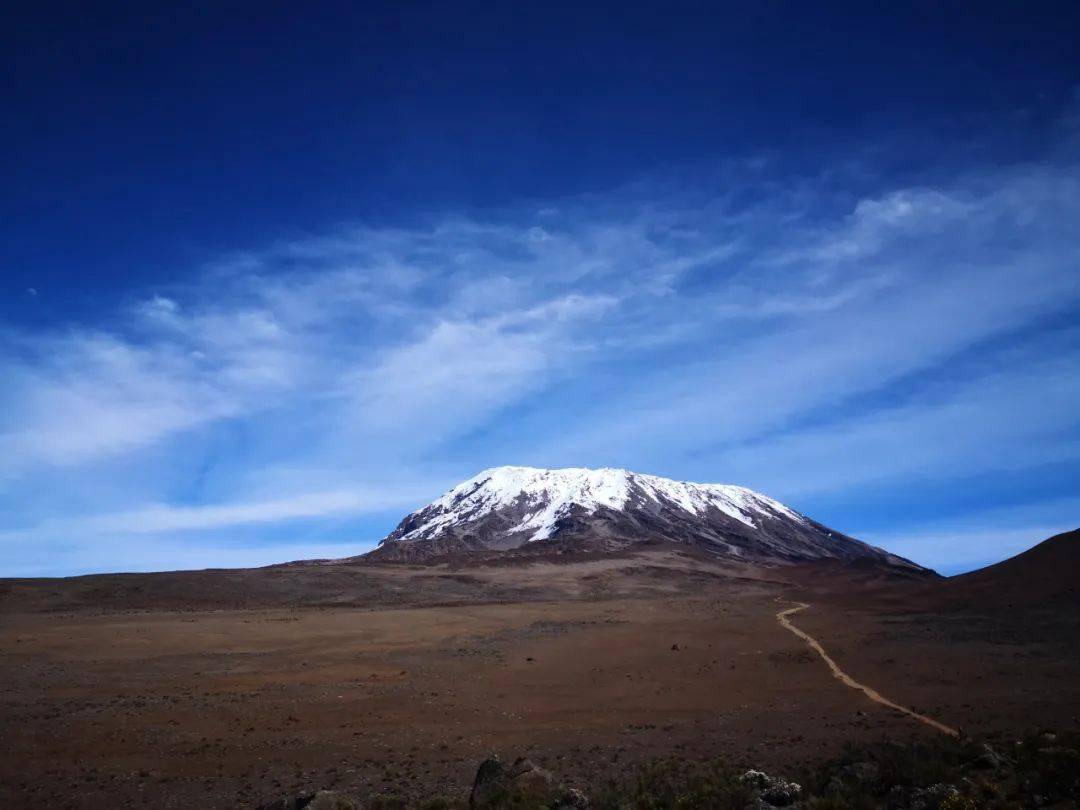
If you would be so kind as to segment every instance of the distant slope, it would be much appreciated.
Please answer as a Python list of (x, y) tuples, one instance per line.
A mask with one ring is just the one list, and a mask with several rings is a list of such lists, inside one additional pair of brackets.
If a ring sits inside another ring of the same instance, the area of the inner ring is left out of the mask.
[(1025, 552), (996, 564), (976, 571), (950, 578), (942, 584), (952, 596), (979, 600), (984, 603), (1025, 605), (1064, 602), (1080, 603), (1080, 528), (1049, 538)]
[(439, 499), (406, 517), (376, 550), (363, 557), (369, 561), (420, 562), (449, 557), (509, 553), (533, 556), (568, 552), (611, 552), (639, 543), (671, 543), (695, 547), (716, 556), (752, 563), (871, 560), (884, 566), (922, 572), (916, 564), (823, 526), (768, 496), (737, 485), (688, 483), (616, 469), (497, 467), (485, 471), (455, 487)]

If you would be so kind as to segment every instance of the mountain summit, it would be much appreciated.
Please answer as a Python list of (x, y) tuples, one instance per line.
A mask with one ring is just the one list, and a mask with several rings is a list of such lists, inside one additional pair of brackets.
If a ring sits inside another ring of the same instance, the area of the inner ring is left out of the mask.
[(617, 469), (543, 469), (507, 466), (488, 469), (455, 487), (436, 501), (406, 517), (367, 557), (374, 560), (417, 561), (453, 555), (505, 551), (527, 547), (527, 551), (611, 551), (646, 541), (686, 544), (723, 557), (756, 562), (793, 562), (828, 559), (873, 561), (919, 571), (914, 563), (829, 529), (765, 495), (737, 485), (688, 483)]

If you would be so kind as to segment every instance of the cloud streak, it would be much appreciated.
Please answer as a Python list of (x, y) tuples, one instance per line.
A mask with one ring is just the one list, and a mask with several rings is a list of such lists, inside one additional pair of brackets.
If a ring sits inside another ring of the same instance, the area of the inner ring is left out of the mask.
[(502, 463), (616, 465), (696, 480), (733, 480), (813, 504), (814, 494), (931, 480), (947, 483), (977, 471), (1008, 478), (1052, 465), (1078, 471), (1080, 342), (1067, 322), (1079, 309), (1080, 175), (1074, 162), (1055, 160), (951, 177), (931, 187), (882, 187), (853, 201), (823, 181), (763, 182), (760, 166), (745, 166), (733, 181), (768, 189), (746, 201), (733, 194), (681, 195), (647, 185), (482, 220), (453, 217), (409, 228), (351, 228), (223, 257), (174, 288), (143, 292), (132, 305), (94, 323), (34, 332), (0, 332), (0, 508), (10, 528), (0, 542), (50, 544), (81, 526), (89, 545), (106, 535), (159, 536), (163, 548), (185, 533), (357, 517), (345, 531), (370, 541), (388, 528), (362, 516), (419, 503), (479, 468)]
[(222, 528), (312, 518), (360, 514), (383, 509), (406, 507), (427, 492), (426, 488), (411, 492), (398, 489), (388, 491), (367, 488), (358, 490), (312, 492), (273, 500), (216, 505), (182, 506), (155, 504), (126, 512), (84, 516), (75, 521), (63, 521), (41, 524), (32, 532), (12, 532), (0, 535), (0, 540), (28, 539), (45, 535), (68, 536), (76, 532), (86, 535), (123, 534), (153, 534)]

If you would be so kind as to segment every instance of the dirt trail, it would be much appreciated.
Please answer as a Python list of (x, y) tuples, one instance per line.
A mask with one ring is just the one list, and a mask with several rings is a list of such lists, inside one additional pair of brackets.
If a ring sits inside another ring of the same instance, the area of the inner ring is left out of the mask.
[(892, 701), (871, 688), (856, 681), (840, 668), (817, 640), (791, 623), (787, 617), (810, 606), (805, 603), (797, 603), (796, 606), (779, 611), (775, 616), (781, 625), (808, 643), (825, 661), (836, 678), (849, 687), (861, 691), (873, 701), (901, 712), (937, 730), (954, 737), (960, 736), (958, 730)]

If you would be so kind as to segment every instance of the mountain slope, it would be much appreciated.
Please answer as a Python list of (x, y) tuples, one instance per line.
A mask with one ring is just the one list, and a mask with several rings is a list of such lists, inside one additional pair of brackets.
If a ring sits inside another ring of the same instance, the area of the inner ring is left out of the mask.
[(1080, 569), (1080, 529), (1054, 536), (1015, 556), (985, 568), (950, 578), (942, 584), (941, 590), (950, 595), (983, 605), (1046, 605), (1061, 602), (1080, 604), (1080, 584), (1077, 580)]
[(406, 517), (366, 558), (374, 560), (417, 561), (452, 555), (526, 549), (531, 552), (570, 550), (608, 551), (643, 542), (667, 542), (693, 545), (720, 556), (750, 561), (791, 562), (828, 559), (850, 560), (866, 559), (919, 571), (914, 564), (825, 527), (766, 496), (740, 486), (688, 483), (621, 470), (577, 468), (550, 470), (522, 467), (499, 467), (485, 471), (455, 487), (438, 500)]

